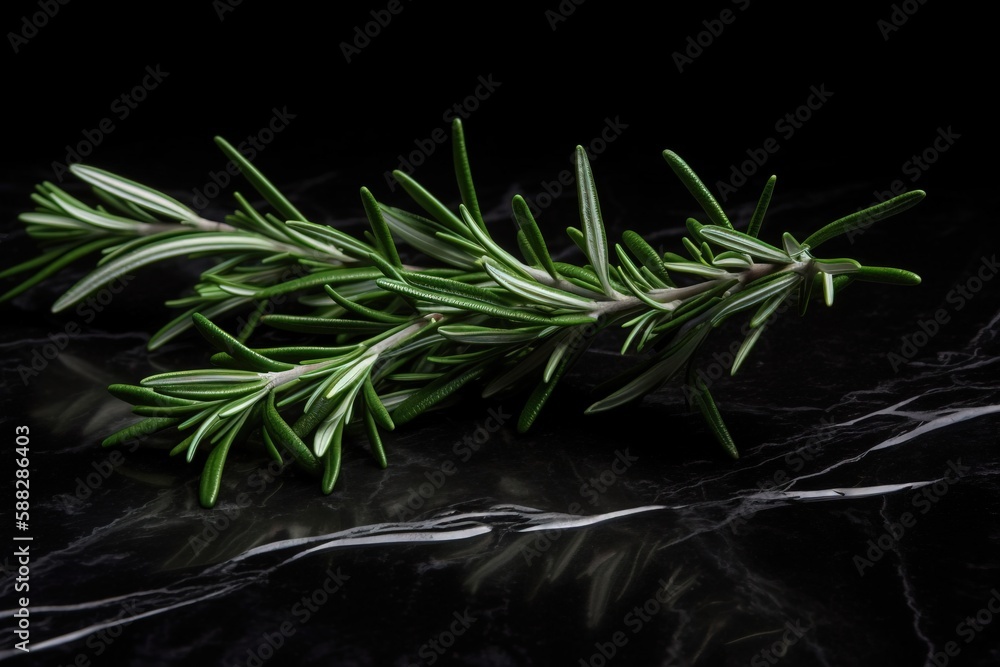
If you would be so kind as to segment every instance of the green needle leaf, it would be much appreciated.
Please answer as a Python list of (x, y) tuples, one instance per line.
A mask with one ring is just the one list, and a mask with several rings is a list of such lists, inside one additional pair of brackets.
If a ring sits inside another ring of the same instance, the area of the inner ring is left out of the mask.
[(194, 326), (213, 346), (258, 371), (271, 372), (288, 370), (295, 367), (291, 364), (275, 361), (254, 351), (229, 334), (200, 314), (196, 313), (192, 316)]
[(166, 429), (177, 424), (180, 420), (176, 418), (149, 417), (117, 431), (103, 440), (102, 447), (109, 447), (122, 444), (126, 444), (135, 440), (143, 440), (147, 437), (152, 434)]
[(551, 324), (553, 319), (529, 311), (501, 306), (491, 303), (434, 291), (407, 284), (400, 283), (386, 279), (378, 279), (377, 284), (385, 289), (436, 305), (447, 305), (512, 321), (539, 324)]
[(800, 316), (805, 314), (809, 303), (812, 297), (813, 290), (816, 282), (812, 277), (806, 277), (801, 280), (799, 288), (799, 308)]
[(633, 380), (607, 397), (596, 402), (586, 409), (586, 413), (590, 414), (611, 409), (632, 401), (648, 393), (668, 380), (682, 368), (703, 340), (709, 329), (703, 325), (693, 329), (679, 341), (675, 343), (661, 356), (660, 360)]
[(364, 424), (372, 453), (379, 467), (383, 469), (387, 468), (387, 460), (383, 445), (376, 420), (371, 410), (364, 410)]
[(487, 327), (475, 325), (444, 325), (438, 328), (438, 332), (450, 340), (462, 343), (489, 345), (509, 345), (530, 342), (537, 339), (547, 328), (542, 326), (513, 328), (508, 329)]
[[(66, 244), (56, 247), (43, 254), (25, 261), (0, 272), (0, 279), (6, 278), (13, 275), (27, 271), (40, 266), (45, 267), (65, 253), (68, 248), (78, 248), (79, 245), (74, 246), (71, 242)], [(117, 239), (100, 239), (99, 241), (109, 245), (118, 241)]]
[(735, 376), (745, 359), (756, 343), (762, 333), (766, 328), (766, 324), (752, 329), (743, 342), (736, 355), (731, 368), (731, 375)]
[(462, 221), (436, 198), (406, 173), (397, 170), (392, 173), (396, 180), (416, 203), (447, 229), (461, 236), (471, 238), (466, 226)]
[(223, 138), (217, 136), (214, 141), (230, 160), (237, 165), (244, 176), (264, 199), (286, 220), (304, 221), (308, 220), (271, 182), (236, 149)]
[(555, 367), (551, 370), (547, 370), (545, 378), (536, 386), (523, 407), (518, 419), (517, 429), (519, 433), (526, 433), (536, 420), (544, 406), (552, 394), (560, 379), (585, 350), (588, 342), (584, 338), (584, 344), (569, 348), (561, 355)]
[(372, 321), (390, 324), (398, 324), (409, 321), (412, 318), (402, 316), (394, 315), (378, 309), (369, 308), (347, 298), (342, 296), (329, 285), (325, 285), (324, 288), (327, 294), (341, 307), (362, 317)]
[(147, 347), (150, 351), (155, 350), (181, 335), (193, 326), (193, 316), (197, 311), (207, 318), (215, 318), (243, 305), (249, 301), (245, 299), (236, 297), (202, 308), (196, 306), (189, 309), (169, 322), (150, 337)]
[[(217, 501), (220, 488), (222, 475), (227, 455), (234, 441), (240, 433), (245, 423), (249, 413), (244, 413), (236, 422), (229, 426), (225, 434), (212, 450), (208, 457), (201, 476), (199, 488), (199, 499), (202, 506), (206, 508), (214, 507)], [(188, 450), (193, 451), (193, 447)]]
[[(753, 307), (775, 295), (791, 288), (802, 279), (798, 274), (788, 273), (778, 278), (756, 287), (746, 289), (725, 300), (716, 308), (711, 320), (712, 326), (719, 326), (725, 319), (738, 312)], [(810, 282), (807, 278), (804, 282)]]
[(744, 253), (735, 251), (725, 251), (715, 256), (712, 261), (712, 264), (717, 267), (726, 269), (728, 271), (744, 271), (752, 267), (752, 258), (748, 255)]
[(470, 382), (479, 378), (485, 370), (485, 366), (481, 364), (469, 369), (459, 368), (431, 382), (421, 389), (412, 394), (392, 411), (392, 420), (397, 426), (408, 422), (441, 402)]
[(596, 307), (596, 302), (578, 295), (544, 285), (532, 279), (526, 279), (511, 273), (499, 264), (488, 257), (485, 262), (485, 267), (490, 276), (499, 284), (513, 293), (523, 297), (533, 304), (559, 309), (590, 311)]
[(576, 171), (580, 216), (587, 256), (595, 273), (597, 274), (604, 292), (608, 296), (614, 298), (618, 294), (611, 285), (609, 277), (608, 250), (605, 229), (601, 214), (596, 187), (586, 152), (582, 146), (576, 146)]
[(77, 177), (95, 187), (104, 190), (121, 199), (132, 203), (142, 208), (172, 219), (184, 221), (193, 221), (200, 218), (193, 210), (174, 199), (156, 190), (104, 170), (80, 164), (71, 164), (68, 169)]
[(277, 464), (284, 465), (284, 458), (278, 450), (267, 429), (265, 428), (261, 430), (261, 435), (268, 453)]
[(617, 268), (614, 275), (615, 278), (624, 283), (624, 276), (628, 276), (632, 282), (646, 290), (652, 289), (652, 286), (646, 279), (640, 268), (634, 263), (629, 255), (620, 244), (615, 244), (615, 251), (621, 263), (620, 267), (612, 267), (613, 270)]
[(730, 456), (735, 459), (739, 459), (739, 454), (734, 442), (711, 395), (708, 387), (701, 377), (697, 377), (697, 391), (694, 395), (694, 400), (716, 438)]
[(222, 473), (227, 455), (232, 442), (232, 438), (228, 437), (213, 448), (209, 455), (200, 478), (199, 493), (200, 504), (207, 509), (213, 508), (217, 501), (220, 489)]
[(242, 390), (251, 383), (261, 383), (263, 379), (260, 373), (251, 371), (232, 369), (201, 369), (197, 370), (175, 371), (153, 375), (141, 380), (142, 387), (168, 387), (192, 385), (213, 385), (236, 383), (240, 385), (234, 388)]
[(714, 279), (724, 278), (730, 275), (727, 269), (705, 265), (700, 263), (690, 262), (664, 262), (664, 266), (669, 270), (681, 273), (686, 273)]
[(782, 264), (791, 263), (791, 258), (783, 251), (746, 234), (730, 229), (705, 226), (699, 231), (702, 237), (732, 251), (746, 253), (757, 259), (767, 262)]
[(673, 284), (671, 277), (663, 265), (663, 262), (659, 254), (646, 242), (644, 238), (634, 231), (628, 230), (623, 233), (622, 240), (633, 254), (638, 258), (642, 265), (648, 269), (661, 280), (669, 286)]
[(825, 226), (805, 239), (802, 244), (813, 250), (832, 238), (845, 233), (854, 232), (862, 232), (875, 223), (907, 210), (921, 201), (925, 197), (925, 192), (921, 190), (915, 190), (897, 196), (875, 205), (841, 218)]
[(402, 267), (402, 263), (399, 257), (389, 226), (386, 221), (381, 208), (371, 192), (366, 188), (362, 187), (360, 192), (363, 205), (377, 243), (378, 250), (383, 258), (396, 267)]
[(820, 274), (822, 281), (825, 304), (829, 307), (833, 305), (834, 297), (834, 291), (833, 274), (826, 272), (821, 272)]
[(333, 490), (338, 479), (341, 467), (343, 426), (343, 422), (340, 422), (334, 430), (331, 442), (327, 448), (323, 456), (323, 471), (321, 485), (322, 491), (325, 495), (329, 495)]
[(750, 220), (746, 234), (751, 237), (757, 238), (773, 193), (776, 182), (776, 176), (772, 175), (767, 181)]
[(327, 225), (322, 225), (305, 221), (292, 220), (285, 223), (283, 231), (295, 242), (324, 254), (328, 259), (328, 263), (351, 263), (366, 257), (374, 251), (373, 247), (347, 234)]
[(223, 421), (218, 416), (225, 407), (221, 405), (213, 409), (210, 409), (198, 428), (191, 437), (191, 440), (186, 449), (186, 457), (188, 464), (192, 461), (200, 443), (205, 437), (210, 435), (223, 425)]
[(174, 237), (161, 243), (146, 246), (116, 260), (100, 266), (78, 282), (56, 301), (52, 308), (52, 312), (60, 312), (91, 295), (100, 288), (118, 278), (128, 276), (131, 272), (149, 264), (171, 258), (195, 253), (247, 251), (269, 252), (274, 250), (274, 242), (268, 239), (264, 239), (238, 233), (217, 233), (210, 235), (194, 232), (180, 237)]
[(198, 401), (167, 396), (162, 395), (147, 387), (123, 384), (112, 384), (107, 389), (114, 397), (133, 405), (140, 405), (165, 407), (198, 405)]
[[(692, 240), (687, 237), (683, 237), (681, 240), (685, 248), (694, 262), (707, 265), (706, 258), (703, 256), (702, 251)], [(666, 268), (670, 268), (668, 263)], [(669, 258), (665, 257), (665, 261)], [(671, 257), (672, 261), (675, 258)]]
[(716, 199), (688, 164), (675, 153), (669, 150), (665, 150), (662, 155), (670, 167), (693, 196), (707, 215), (712, 224), (722, 227), (732, 229), (731, 223)]
[(314, 316), (304, 316), (276, 314), (262, 317), (262, 321), (273, 328), (300, 333), (335, 334), (346, 333), (370, 333), (382, 331), (386, 327), (385, 323), (356, 320), (331, 318)]
[(529, 269), (508, 252), (498, 245), (489, 235), (487, 231), (479, 226), (472, 218), (464, 204), (459, 207), (461, 217), (472, 235), (480, 246), (485, 249), (492, 258), (506, 266), (511, 270), (526, 277), (531, 275)]
[(388, 410), (385, 407), (378, 395), (371, 380), (371, 374), (365, 376), (362, 389), (366, 407), (368, 412), (378, 425), (387, 430), (391, 431), (395, 429), (395, 425)]
[(840, 259), (814, 259), (813, 261), (816, 268), (821, 272), (826, 274), (837, 275), (847, 273), (854, 273), (861, 267), (860, 263), (852, 259), (846, 258)]
[(752, 318), (750, 322), (750, 327), (755, 328), (759, 327), (771, 317), (777, 309), (792, 292), (795, 288), (791, 288), (767, 298)]
[[(455, 267), (473, 270), (477, 269), (477, 261), (482, 252), (473, 255), (437, 237), (437, 232), (442, 231), (443, 226), (410, 213), (390, 207), (382, 206), (385, 221), (392, 231), (405, 243), (433, 258)], [(449, 227), (450, 232), (464, 238), (467, 234), (463, 231), (457, 232)], [(455, 218), (456, 223), (461, 224), (459, 220)]]
[(875, 282), (887, 284), (898, 285), (911, 286), (920, 284), (921, 278), (916, 274), (902, 269), (887, 267), (862, 266), (850, 276), (861, 281)]
[(76, 245), (72, 250), (64, 251), (61, 247), (34, 260), (30, 260), (7, 270), (0, 274), (0, 278), (34, 268), (37, 264), (44, 264), (43, 268), (30, 278), (4, 293), (0, 298), (0, 303), (7, 301), (27, 290), (78, 259), (116, 243), (118, 239), (104, 238)]
[(454, 167), (463, 204), (469, 211), (472, 218), (481, 229), (485, 230), (486, 226), (481, 214), (474, 186), (466, 148), (466, 144), (461, 119), (455, 118), (452, 123), (452, 139)]
[(264, 424), (272, 438), (290, 452), (297, 462), (310, 472), (316, 473), (320, 472), (320, 462), (309, 448), (281, 416), (275, 404), (275, 396), (272, 390), (267, 397), (263, 412)]
[(541, 232), (524, 198), (520, 195), (516, 195), (513, 199), (512, 207), (515, 219), (520, 229), (529, 244), (532, 251), (544, 270), (554, 279), (559, 279), (559, 274), (551, 257)]

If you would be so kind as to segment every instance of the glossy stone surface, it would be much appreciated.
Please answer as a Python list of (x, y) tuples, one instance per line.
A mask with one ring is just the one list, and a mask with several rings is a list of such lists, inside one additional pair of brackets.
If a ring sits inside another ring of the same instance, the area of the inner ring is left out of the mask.
[[(332, 496), (322, 496), (316, 481), (250, 451), (230, 461), (218, 508), (206, 512), (197, 503), (198, 469), (155, 449), (100, 450), (98, 440), (130, 419), (126, 407), (105, 393), (106, 385), (204, 361), (193, 338), (147, 358), (142, 332), (118, 329), (121, 317), (140, 305), (128, 290), (108, 307), (108, 328), (73, 337), (57, 359), (19, 388), (18, 367), (52, 337), (58, 318), (37, 313), (38, 293), (15, 303), (26, 320), (4, 329), (5, 423), (30, 426), (33, 493), (31, 543), (32, 654), (50, 664), (69, 664), (80, 655), (96, 664), (173, 664), (191, 658), (223, 665), (290, 664), (604, 664), (602, 652), (624, 664), (765, 664), (781, 655), (784, 664), (913, 664), (955, 642), (965, 664), (992, 664), (998, 658), (995, 625), (976, 626), (997, 606), (996, 451), (1000, 398), (996, 378), (1000, 300), (989, 275), (994, 246), (970, 249), (940, 265), (921, 261), (930, 247), (949, 242), (944, 233), (931, 231), (929, 238), (891, 257), (907, 267), (928, 269), (919, 288), (854, 284), (831, 309), (813, 306), (805, 318), (784, 314), (737, 378), (717, 377), (729, 343), (740, 338), (737, 326), (721, 328), (701, 366), (743, 451), (740, 461), (728, 460), (673, 386), (634, 407), (595, 418), (580, 415), (594, 382), (620, 366), (609, 343), (591, 351), (530, 434), (515, 434), (516, 398), (474, 400), (426, 417), (388, 436), (390, 467), (379, 471), (360, 441), (348, 447), (341, 480)], [(908, 224), (935, 231), (957, 198), (908, 212)], [(838, 191), (775, 217), (810, 216), (817, 204), (851, 197)], [(940, 308), (947, 317), (927, 340), (917, 335)], [(977, 287), (976, 274), (988, 279), (968, 300), (953, 289)], [(901, 336), (924, 344), (907, 360)], [(885, 238), (871, 231), (872, 252)]]
[[(209, 192), (205, 215), (223, 216), (246, 183), (232, 178), (210, 138), (255, 139), (282, 110), (294, 115), (252, 158), (315, 221), (361, 230), (360, 186), (388, 203), (412, 208), (390, 174), (400, 167), (455, 204), (446, 117), (460, 105), (482, 208), (499, 237), (512, 242), (509, 203), (520, 192), (542, 208), (538, 221), (558, 250), (572, 256), (562, 231), (578, 221), (568, 158), (577, 143), (589, 147), (611, 241), (633, 228), (666, 250), (678, 250), (686, 217), (703, 215), (660, 158), (662, 149), (678, 150), (721, 198), (738, 228), (745, 228), (767, 174), (779, 176), (763, 239), (777, 243), (783, 230), (803, 238), (819, 226), (904, 189), (926, 188), (928, 199), (900, 217), (829, 245), (829, 255), (912, 269), (924, 278), (919, 287), (852, 284), (830, 309), (814, 303), (804, 319), (789, 311), (770, 327), (737, 377), (729, 378), (726, 356), (742, 338), (737, 321), (717, 330), (700, 364), (741, 451), (740, 460), (728, 459), (674, 384), (621, 412), (584, 417), (596, 384), (622, 368), (612, 339), (601, 339), (567, 378), (529, 434), (516, 434), (517, 396), (478, 400), (476, 395), (387, 435), (388, 470), (376, 467), (363, 440), (351, 440), (334, 494), (292, 467), (278, 471), (259, 450), (233, 452), (216, 510), (197, 504), (199, 466), (168, 457), (169, 439), (141, 449), (101, 450), (102, 438), (132, 418), (106, 385), (206, 363), (206, 348), (192, 335), (149, 355), (147, 336), (169, 318), (161, 303), (184, 292), (204, 261), (180, 262), (140, 271), (119, 295), (56, 315), (47, 308), (83, 271), (79, 267), (0, 307), (1, 419), (8, 462), (19, 425), (30, 429), (30, 531), (30, 591), (18, 591), (16, 541), (3, 551), (0, 661), (36, 665), (494, 665), (752, 665), (1000, 665), (999, 281), (996, 260), (994, 121), (977, 122), (992, 106), (993, 23), (956, 3), (890, 3), (862, 8), (739, 3), (667, 3), (655, 14), (618, 3), (554, 3), (532, 7), (409, 2), (357, 55), (342, 50), (387, 3), (333, 3), (321, 14), (307, 4), (204, 3), (199, 10), (66, 5), (15, 52), (5, 80), (9, 115), (0, 162), (0, 271), (35, 252), (15, 221), (36, 182), (61, 179), (71, 151), (190, 202)], [(30, 597), (31, 655), (16, 655), (13, 618), (22, 593)], [(30, 21), (42, 5), (34, 0), (10, 6)], [(140, 105), (121, 107), (138, 85), (146, 91)], [(0, 512), (15, 534), (10, 494)]]

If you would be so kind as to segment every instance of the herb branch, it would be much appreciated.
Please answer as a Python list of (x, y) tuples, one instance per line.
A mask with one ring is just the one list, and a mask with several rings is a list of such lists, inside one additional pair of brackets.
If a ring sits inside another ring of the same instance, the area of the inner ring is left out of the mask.
[[(691, 167), (672, 151), (663, 151), (664, 160), (704, 211), (704, 222), (690, 217), (680, 253), (660, 252), (633, 230), (609, 247), (595, 181), (584, 149), (575, 150), (579, 224), (566, 230), (583, 257), (579, 263), (555, 262), (542, 232), (521, 195), (511, 201), (518, 232), (516, 253), (499, 245), (484, 222), (472, 178), (461, 121), (453, 122), (454, 166), (462, 203), (454, 211), (402, 171), (393, 174), (418, 208), (416, 213), (379, 202), (367, 188), (359, 193), (370, 225), (361, 238), (309, 221), (263, 174), (221, 137), (215, 143), (239, 168), (269, 210), (260, 210), (236, 192), (236, 210), (221, 221), (207, 220), (182, 203), (150, 187), (91, 166), (72, 165), (72, 174), (90, 187), (96, 203), (85, 203), (46, 181), (31, 195), (36, 209), (18, 217), (42, 247), (41, 255), (0, 272), (0, 277), (28, 276), (0, 297), (5, 302), (86, 256), (99, 256), (96, 267), (54, 302), (54, 313), (72, 307), (118, 277), (155, 263), (186, 257), (211, 257), (215, 262), (189, 291), (165, 304), (181, 311), (148, 339), (152, 351), (193, 328), (215, 348), (210, 368), (163, 373), (109, 389), (143, 419), (105, 438), (104, 446), (119, 445), (140, 435), (169, 430), (177, 443), (171, 453), (191, 460), (205, 453), (199, 499), (206, 508), (217, 503), (225, 463), (233, 445), (257, 442), (280, 463), (289, 455), (330, 494), (340, 474), (344, 439), (363, 434), (379, 467), (388, 464), (382, 434), (446, 403), (467, 385), (479, 385), (484, 396), (515, 390), (526, 394), (517, 430), (528, 431), (564, 375), (602, 331), (627, 330), (621, 353), (636, 360), (585, 412), (594, 414), (636, 401), (675, 378), (685, 378), (690, 406), (699, 410), (724, 450), (734, 458), (739, 454), (706, 383), (695, 374), (694, 361), (712, 331), (734, 316), (748, 314), (750, 329), (731, 366), (736, 374), (785, 300), (796, 299), (803, 314), (812, 299), (831, 306), (842, 289), (856, 280), (915, 286), (920, 277), (904, 269), (864, 266), (854, 259), (817, 257), (814, 251), (834, 237), (905, 211), (925, 196), (916, 190), (835, 220), (802, 241), (785, 232), (775, 245), (759, 239), (776, 180), (768, 179), (745, 232), (737, 230)], [(256, 348), (249, 343), (260, 325), (298, 334), (297, 344)], [(249, 324), (233, 336), (213, 322), (233, 312), (249, 313)], [(275, 297), (297, 296), (288, 312), (271, 312)]]

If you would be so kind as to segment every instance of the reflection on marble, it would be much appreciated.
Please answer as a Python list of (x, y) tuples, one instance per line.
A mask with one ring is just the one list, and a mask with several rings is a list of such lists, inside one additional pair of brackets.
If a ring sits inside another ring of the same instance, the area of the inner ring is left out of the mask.
[[(127, 408), (107, 395), (105, 385), (200, 361), (201, 349), (181, 343), (148, 359), (142, 336), (99, 322), (24, 387), (16, 371), (28, 351), (59, 323), (41, 315), (5, 330), (0, 350), (7, 388), (3, 412), (7, 426), (29, 424), (32, 432), (31, 664), (175, 665), (188, 658), (215, 665), (835, 665), (1000, 664), (1000, 542), (998, 328), (1000, 305), (995, 286), (981, 292), (908, 362), (895, 370), (885, 356), (939, 306), (951, 285), (976, 269), (982, 248), (946, 267), (933, 268), (919, 289), (852, 286), (833, 309), (779, 322), (738, 378), (720, 377), (717, 397), (742, 450), (740, 461), (726, 459), (675, 389), (665, 390), (618, 414), (582, 419), (579, 409), (594, 378), (613, 369), (614, 354), (594, 349), (531, 434), (519, 436), (510, 423), (489, 433), (485, 420), (516, 414), (516, 398), (476, 401), (423, 419), (386, 437), (390, 468), (379, 471), (360, 442), (348, 449), (339, 488), (323, 497), (315, 480), (252, 451), (231, 458), (217, 509), (205, 512), (197, 504), (197, 468), (156, 449), (100, 450), (100, 437), (130, 420)], [(15, 562), (4, 559), (4, 618), (14, 614)], [(718, 350), (739, 334), (720, 330)], [(6, 640), (0, 658), (18, 658)]]

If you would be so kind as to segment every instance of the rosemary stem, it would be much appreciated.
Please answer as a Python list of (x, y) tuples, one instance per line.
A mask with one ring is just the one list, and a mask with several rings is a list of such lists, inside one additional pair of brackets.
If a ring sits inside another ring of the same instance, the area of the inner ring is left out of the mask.
[[(305, 374), (329, 368), (337, 367), (345, 362), (342, 358), (335, 358), (308, 364), (303, 364), (287, 370), (262, 373), (260, 377), (267, 378), (266, 389), (270, 390), (288, 384), (297, 380)], [(444, 315), (433, 313), (420, 318), (405, 328), (373, 345), (362, 354), (361, 358), (377, 356), (397, 346), (428, 325), (437, 323), (444, 319)]]
[(266, 389), (273, 389), (297, 380), (303, 375), (321, 369), (338, 365), (342, 361), (338, 359), (331, 359), (309, 364), (300, 365), (288, 370), (263, 373), (260, 375), (268, 379)]
[(199, 217), (185, 223), (201, 231), (211, 232), (215, 231), (230, 232), (238, 229), (226, 223), (205, 219), (199, 216)]
[(534, 267), (525, 267), (530, 275), (538, 282), (547, 286), (564, 291), (593, 299), (602, 301), (606, 300), (610, 302), (612, 300), (605, 295), (577, 285), (571, 282), (561, 278), (554, 278), (545, 271)]
[(444, 319), (443, 315), (436, 313), (431, 313), (421, 318), (402, 330), (380, 341), (367, 350), (364, 356), (376, 356), (381, 354), (387, 350), (391, 349), (428, 325), (436, 323)]

